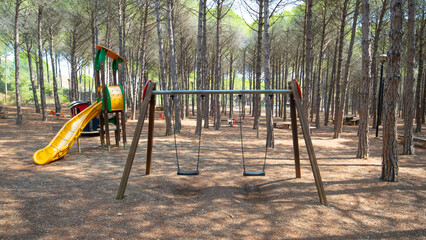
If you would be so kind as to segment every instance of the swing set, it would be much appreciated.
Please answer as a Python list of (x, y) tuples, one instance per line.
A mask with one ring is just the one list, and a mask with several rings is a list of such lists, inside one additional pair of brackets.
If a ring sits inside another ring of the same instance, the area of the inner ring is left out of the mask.
[[(146, 175), (151, 174), (154, 123), (156, 95), (169, 95), (173, 101), (177, 95), (194, 94), (199, 94), (202, 102), (206, 95), (215, 94), (237, 94), (240, 102), (239, 107), (240, 116), (239, 122), (240, 126), (241, 148), (243, 163), (243, 176), (265, 176), (265, 171), (267, 155), (267, 145), (265, 148), (265, 155), (262, 171), (246, 171), (246, 161), (244, 153), (243, 133), (242, 129), (241, 108), (241, 100), (244, 94), (267, 94), (272, 98), (273, 94), (290, 94), (290, 110), (295, 166), (296, 178), (301, 178), (300, 160), (297, 125), (296, 110), (299, 116), (300, 123), (312, 170), (320, 202), (323, 205), (328, 205), (312, 142), (308, 122), (303, 113), (301, 94), (300, 87), (296, 80), (292, 80), (289, 84), (290, 89), (274, 90), (172, 90), (156, 91), (155, 84), (150, 81), (146, 83), (143, 93), (141, 109), (129, 152), (117, 194), (116, 199), (123, 199), (128, 180), (145, 120), (148, 110), (149, 112), (147, 152), (146, 159)], [(175, 124), (173, 120), (173, 128), (177, 167), (177, 175), (199, 175), (199, 166), (201, 143), (201, 132), (199, 133), (198, 146), (198, 153), (195, 170), (182, 170), (180, 166), (175, 128)]]

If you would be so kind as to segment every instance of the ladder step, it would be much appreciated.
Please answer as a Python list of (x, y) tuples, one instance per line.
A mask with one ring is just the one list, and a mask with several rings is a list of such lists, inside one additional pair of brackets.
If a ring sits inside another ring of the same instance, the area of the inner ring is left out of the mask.
[(263, 171), (244, 171), (243, 176), (265, 176), (265, 172)]
[(177, 173), (177, 175), (199, 175), (199, 171), (197, 170), (192, 171), (188, 171), (178, 170)]

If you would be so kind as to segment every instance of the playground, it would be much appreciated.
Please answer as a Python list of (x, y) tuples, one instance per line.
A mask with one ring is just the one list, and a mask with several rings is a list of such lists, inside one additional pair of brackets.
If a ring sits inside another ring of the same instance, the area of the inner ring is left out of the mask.
[[(31, 107), (27, 106), (23, 109), (23, 125), (17, 126), (13, 117), (0, 120), (0, 158), (3, 165), (0, 169), (2, 196), (0, 207), (0, 239), (58, 239), (62, 238), (167, 239), (395, 239), (425, 239), (425, 148), (416, 147), (416, 155), (408, 156), (399, 155), (399, 182), (391, 183), (378, 181), (381, 170), (381, 139), (370, 138), (371, 157), (367, 160), (355, 159), (357, 143), (357, 126), (345, 126), (342, 139), (332, 139), (332, 125), (312, 130), (312, 139), (328, 202), (328, 207), (320, 204), (303, 137), (299, 134), (301, 169), (301, 178), (295, 178), (292, 134), (290, 129), (275, 129), (275, 148), (269, 149), (266, 165), (266, 176), (244, 177), (243, 172), (239, 127), (223, 126), (218, 132), (212, 127), (203, 130), (200, 151), (199, 176), (177, 176), (177, 170), (173, 136), (164, 136), (165, 122), (156, 111), (151, 175), (145, 176), (148, 119), (142, 132), (123, 200), (115, 199), (129, 151), (112, 145), (110, 152), (100, 147), (99, 136), (80, 137), (81, 154), (75, 143), (64, 158), (46, 165), (36, 165), (32, 160), (32, 155), (47, 144), (70, 118), (68, 111), (62, 118), (49, 117), (47, 122), (41, 122)], [(253, 118), (245, 117), (243, 127), (246, 159), (254, 170), (259, 169), (263, 163), (266, 128), (262, 114), (258, 139), (252, 127)], [(196, 117), (190, 116), (182, 122), (182, 132), (177, 137), (181, 164), (186, 170), (195, 167), (198, 138), (194, 133)], [(128, 120), (126, 124), (129, 146), (135, 130), (137, 121)], [(7, 106), (8, 112), (14, 113), (14, 106)], [(403, 129), (399, 121), (398, 130)]]

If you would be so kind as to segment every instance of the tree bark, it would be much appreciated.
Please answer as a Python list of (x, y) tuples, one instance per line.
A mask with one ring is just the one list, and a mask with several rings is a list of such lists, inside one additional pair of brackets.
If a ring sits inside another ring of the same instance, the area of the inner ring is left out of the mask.
[(322, 64), (324, 48), (324, 43), (326, 34), (327, 20), (326, 22), (327, 14), (327, 0), (325, 0), (324, 3), (324, 8), (323, 15), (321, 39), (318, 66), (318, 77), (316, 89), (316, 109), (315, 111), (316, 115), (315, 122), (315, 126), (317, 129), (320, 128), (320, 113), (321, 93), (320, 89), (322, 78)]
[[(221, 69), (221, 52), (222, 50), (220, 41), (221, 29), (221, 22), (222, 14), (223, 0), (217, 0), (217, 12), (216, 33), (216, 61), (215, 65), (216, 69), (215, 74), (215, 89), (220, 89), (221, 84), (221, 78), (222, 74)], [(220, 96), (216, 95), (214, 99), (215, 115), (215, 123), (214, 121), (215, 130), (219, 130), (221, 125), (221, 121), (220, 100), (219, 102)]]
[[(234, 77), (235, 73), (233, 69), (234, 59), (233, 53), (231, 50), (230, 57), (230, 67), (229, 72), (229, 90), (233, 90), (234, 86)], [(229, 94), (229, 118), (232, 118), (233, 112), (233, 94)]]
[(368, 137), (369, 133), (368, 122), (368, 112), (370, 77), (370, 24), (369, 20), (370, 10), (370, 0), (362, 0), (362, 74), (360, 86), (360, 115), (360, 120), (358, 132), (358, 147), (357, 158), (363, 158), (365, 159), (369, 157), (369, 141)]
[(55, 61), (53, 51), (53, 27), (54, 26), (50, 25), (49, 30), (49, 48), (52, 67), (53, 83), (54, 96), (55, 106), (55, 111), (56, 113), (60, 113), (61, 111), (61, 107), (59, 99), (57, 82), (55, 68)]
[[(165, 72), (164, 59), (164, 51), (162, 33), (161, 23), (160, 12), (160, 8), (159, 1), (161, 0), (157, 0), (155, 1), (156, 13), (156, 20), (157, 28), (158, 40), (159, 48), (160, 70), (160, 75), (162, 86), (162, 90), (166, 90), (167, 88), (167, 81)], [(169, 99), (164, 95), (163, 94), (164, 112), (166, 123), (166, 136), (168, 136), (172, 134), (171, 113), (169, 105)]]
[(408, 0), (408, 43), (407, 47), (406, 68), (406, 73), (407, 75), (405, 80), (404, 89), (403, 103), (404, 109), (403, 113), (404, 125), (404, 133), (403, 150), (402, 154), (407, 155), (414, 155), (413, 128), (413, 120), (415, 116), (414, 95), (414, 86), (415, 80), (414, 75), (416, 44), (415, 32), (416, 26), (416, 0)]
[(371, 100), (372, 108), (373, 122), (372, 127), (375, 128), (377, 123), (377, 79), (377, 65), (376, 67), (377, 62), (378, 48), (379, 42), (381, 35), (380, 35), (383, 28), (383, 21), (384, 17), (387, 7), (388, 0), (384, 0), (380, 15), (378, 22), (376, 26), (374, 40), (372, 52), (371, 75), (373, 84), (372, 101)]
[[(258, 1), (259, 7), (258, 18), (257, 43), (256, 50), (255, 71), (255, 89), (260, 89), (261, 87), (261, 64), (262, 42), (262, 31), (264, 23), (263, 6), (265, 0), (260, 0)], [(258, 94), (254, 95), (253, 104), (253, 110), (254, 116), (253, 129), (256, 129), (258, 125), (258, 120), (261, 114), (261, 105), (260, 96), (261, 95)]]
[[(97, 0), (94, 0), (94, 7), (92, 4), (90, 10), (91, 20), (91, 29), (92, 47), (92, 59), (95, 59), (96, 55), (97, 33), (98, 35), (97, 28)], [(93, 61), (93, 81), (94, 81), (96, 77), (95, 64), (94, 66), (95, 61)]]
[(303, 83), (304, 90), (303, 95), (303, 106), (305, 113), (305, 118), (309, 120), (310, 104), (310, 100), (312, 69), (313, 62), (312, 51), (312, 0), (307, 0), (306, 7), (307, 5), (306, 16), (306, 35), (305, 70), (305, 77)]
[(42, 34), (42, 22), (43, 10), (43, 6), (39, 5), (38, 18), (38, 38), (39, 64), (39, 77), (40, 93), (41, 101), (42, 117), (42, 121), (47, 121), (46, 102), (45, 90), (43, 74), (43, 60), (42, 51), (43, 47)]
[[(243, 50), (243, 58), (242, 75), (242, 89), (245, 90), (246, 72), (246, 55), (247, 49), (246, 46)], [(246, 105), (246, 97), (244, 94), (242, 97), (242, 102), (239, 104), (242, 104), (242, 113), (238, 113), (241, 114), (242, 114), (243, 119), (245, 119)]]
[(383, 116), (384, 114), (383, 129), (383, 139), (382, 172), (379, 180), (393, 182), (398, 180), (398, 172), (399, 168), (398, 163), (397, 145), (396, 106), (398, 95), (398, 87), (401, 79), (400, 70), (400, 65), (402, 49), (402, 39), (403, 33), (402, 24), (403, 14), (402, 5), (402, 0), (391, 0), (391, 15), (390, 22), (389, 43), (387, 67), (387, 77), (384, 88), (386, 90), (384, 93), (384, 109)]
[[(341, 89), (340, 88), (342, 68), (343, 56), (343, 48), (345, 32), (346, 19), (347, 15), (347, 9), (349, 1), (350, 0), (345, 0), (343, 6), (341, 21), (339, 39), (339, 47), (338, 54), (337, 67), (337, 71), (335, 79), (335, 99), (333, 103), (334, 104), (334, 108), (332, 112), (337, 113), (340, 103), (340, 93)], [(334, 121), (335, 127), (336, 129), (337, 121), (336, 116), (334, 116)]]
[(22, 2), (21, 0), (16, 0), (15, 12), (14, 33), (14, 43), (15, 65), (15, 85), (16, 83), (15, 90), (16, 96), (17, 116), (16, 124), (21, 126), (22, 122), (22, 117), (21, 100), (20, 89), (19, 68), (19, 26), (18, 24), (19, 20), (19, 16), (20, 6)]
[[(265, 18), (264, 25), (264, 57), (265, 67), (264, 65), (265, 73), (265, 89), (271, 89), (271, 50), (271, 46), (269, 28), (269, 0), (265, 0), (264, 5), (264, 14)], [(272, 101), (272, 97), (265, 96), (265, 110), (266, 114), (267, 134), (266, 147), (273, 147), (274, 145), (273, 110)]]
[(74, 101), (79, 99), (78, 85), (77, 60), (76, 52), (77, 44), (77, 39), (76, 41), (77, 35), (77, 31), (76, 26), (74, 26), (71, 38), (71, 48), (70, 53), (71, 63), (71, 93), (72, 91), (71, 97), (71, 101)]
[(336, 101), (336, 110), (337, 108), (335, 120), (334, 134), (333, 138), (340, 138), (342, 132), (343, 124), (343, 117), (346, 104), (345, 104), (347, 96), (346, 97), (348, 87), (350, 68), (350, 64), (352, 55), (357, 23), (357, 19), (359, 11), (360, 0), (356, 1), (354, 16), (353, 19), (353, 23), (350, 43), (349, 46), (347, 59), (345, 65), (345, 70), (341, 87), (341, 94), (339, 103), (338, 105)]
[[(288, 88), (287, 80), (288, 78), (288, 51), (286, 51), (285, 58), (285, 62), (284, 79), (284, 83), (283, 88), (286, 89)], [(287, 94), (284, 95), (283, 106), (283, 120), (286, 121), (287, 119)], [(287, 29), (286, 34), (288, 37), (288, 31)], [(293, 70), (294, 72), (294, 69)]]
[(142, 102), (142, 96), (143, 86), (145, 83), (146, 85), (148, 72), (145, 72), (146, 64), (146, 52), (147, 32), (147, 21), (148, 17), (149, 5), (150, 4), (146, 3), (144, 11), (144, 15), (142, 21), (142, 32), (141, 53), (141, 71), (138, 91), (138, 102), (136, 103), (141, 104)]
[[(204, 0), (203, 3), (203, 24), (202, 51), (203, 58), (202, 67), (202, 75), (203, 89), (205, 90), (209, 89), (209, 79), (207, 75), (208, 71), (207, 47), (207, 43), (206, 22), (207, 24), (206, 15), (206, 0)], [(209, 128), (209, 96), (206, 96), (204, 102), (203, 112), (204, 122), (204, 128)]]
[[(196, 74), (196, 80), (197, 90), (203, 89), (202, 74), (202, 67), (204, 55), (202, 55), (203, 26), (203, 13), (204, 1), (206, 0), (200, 0), (199, 2), (198, 23), (197, 44), (197, 50), (196, 69), (197, 73)], [(202, 104), (200, 95), (197, 95), (197, 118), (195, 134), (199, 134), (201, 133), (202, 117)]]
[(424, 7), (426, 4), (423, 4), (422, 9), (422, 17), (420, 23), (420, 29), (417, 33), (419, 46), (418, 47), (418, 66), (419, 64), (418, 71), (417, 80), (416, 99), (416, 103), (417, 107), (416, 112), (416, 128), (415, 132), (421, 132), (422, 125), (424, 116), (424, 111), (425, 103), (424, 101), (426, 92), (424, 94), (422, 99), (422, 84), (425, 92), (426, 90), (426, 87), (424, 83), (425, 82), (421, 80), (424, 78), (423, 72), (424, 56), (423, 49), (424, 37), (423, 39), (424, 33), (424, 29), (426, 24), (425, 21), (425, 9)]
[(29, 42), (29, 38), (27, 33), (23, 36), (25, 37), (25, 41), (27, 54), (29, 70), (31, 86), (32, 86), (33, 97), (36, 111), (36, 113), (40, 113), (40, 107), (37, 92), (37, 88), (35, 84), (33, 70), (32, 60), (31, 51), (32, 47)]
[[(173, 18), (174, 5), (173, 0), (167, 0), (167, 9), (168, 29), (169, 43), (170, 53), (169, 51), (170, 57), (170, 68), (173, 87), (173, 90), (178, 90), (177, 68), (176, 57), (175, 41), (174, 37)], [(175, 123), (174, 129), (176, 133), (179, 133), (181, 129), (180, 110), (180, 97), (181, 96), (177, 95), (174, 97)]]

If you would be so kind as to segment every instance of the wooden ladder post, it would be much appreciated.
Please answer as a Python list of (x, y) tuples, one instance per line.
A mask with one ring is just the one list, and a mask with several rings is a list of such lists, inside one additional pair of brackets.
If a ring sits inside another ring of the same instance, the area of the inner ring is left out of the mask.
[(147, 90), (145, 94), (145, 98), (142, 103), (137, 125), (136, 126), (135, 133), (130, 147), (129, 152), (119, 187), (116, 198), (117, 200), (123, 199), (125, 190), (126, 188), (131, 169), (137, 149), (142, 130), (143, 128), (144, 122), (148, 108), (148, 105), (151, 98), (153, 89), (155, 84), (150, 82), (148, 86), (147, 85)]
[[(153, 145), (154, 125), (155, 115), (156, 95), (154, 94), (153, 93), (150, 99), (149, 112), (149, 116), (148, 135), (147, 151), (146, 164), (146, 175), (148, 175), (151, 173), (152, 153)], [(153, 90), (157, 90), (155, 84)]]
[(294, 158), (295, 162), (295, 166), (296, 178), (301, 178), (300, 154), (299, 150), (298, 131), (297, 121), (296, 114), (296, 108), (295, 104), (294, 95), (290, 93), (290, 109), (291, 125), (293, 142)]
[(296, 102), (296, 106), (299, 117), (306, 146), (309, 157), (314, 178), (321, 204), (326, 206), (328, 205), (320, 173), (318, 166), (317, 161), (310, 134), (310, 129), (308, 124), (308, 120), (305, 117), (302, 104), (300, 95), (295, 81), (291, 81), (291, 88), (293, 92), (293, 98)]

